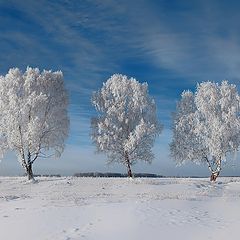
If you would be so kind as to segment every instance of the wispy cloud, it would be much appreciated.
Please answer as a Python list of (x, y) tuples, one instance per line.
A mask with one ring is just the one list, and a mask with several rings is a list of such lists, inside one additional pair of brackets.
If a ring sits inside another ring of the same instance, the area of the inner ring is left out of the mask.
[[(120, 1), (118, 5), (113, 1), (56, 1), (48, 2), (43, 0), (39, 1), (19, 1), (9, 0), (8, 6), (14, 7), (25, 14), (28, 19), (35, 23), (35, 27), (42, 30), (48, 41), (38, 40), (39, 34), (30, 34), (17, 36), (18, 42), (31, 48), (31, 45), (38, 46), (39, 55), (48, 55), (61, 60), (57, 64), (64, 68), (67, 74), (71, 77), (81, 79), (83, 84), (92, 89), (96, 78), (98, 83), (105, 73), (121, 70), (121, 58), (138, 57), (153, 63), (160, 68), (166, 68), (185, 76), (202, 77), (215, 77), (217, 67), (223, 76), (226, 72), (231, 77), (237, 77), (238, 73), (238, 60), (239, 50), (238, 43), (239, 37), (234, 30), (233, 21), (220, 21), (220, 17), (225, 15), (223, 7), (219, 9), (217, 4), (193, 1), (190, 5), (183, 1), (180, 9), (175, 10), (170, 8), (166, 9), (166, 4), (161, 5), (150, 1)], [(13, 38), (9, 32), (5, 37), (5, 41)], [(226, 35), (218, 29), (228, 30)], [(52, 49), (50, 44), (55, 45)], [(234, 21), (239, 20), (235, 17)], [(214, 7), (214, 15), (212, 10)]]
[(93, 91), (101, 87), (103, 82), (115, 72), (123, 73), (135, 77), (142, 82), (146, 80), (149, 84), (150, 94), (155, 97), (158, 107), (158, 114), (161, 121), (167, 126), (164, 131), (164, 139), (162, 144), (157, 143), (157, 147), (168, 157), (169, 128), (171, 123), (171, 113), (174, 109), (176, 101), (183, 90), (188, 88), (193, 89), (198, 81), (211, 80), (221, 80), (226, 78), (238, 84), (239, 79), (240, 49), (239, 45), (240, 37), (238, 30), (239, 15), (238, 10), (240, 5), (237, 1), (231, 4), (226, 1), (166, 1), (148, 1), (140, 0), (132, 1), (122, 0), (118, 1), (112, 0), (88, 0), (84, 1), (74, 0), (58, 0), (50, 1), (44, 0), (34, 1), (28, 0), (22, 1), (10, 0), (8, 1), (0, 1), (0, 25), (1, 29), (0, 40), (0, 74), (5, 74), (9, 67), (17, 66), (24, 69), (27, 65), (56, 70), (60, 69), (63, 71), (67, 88), (70, 94), (70, 106), (69, 110), (71, 121), (70, 135), (64, 157), (69, 156), (75, 164), (82, 146), (87, 150), (81, 154), (91, 155), (93, 150), (89, 136), (90, 128), (90, 119), (95, 113), (90, 100)]

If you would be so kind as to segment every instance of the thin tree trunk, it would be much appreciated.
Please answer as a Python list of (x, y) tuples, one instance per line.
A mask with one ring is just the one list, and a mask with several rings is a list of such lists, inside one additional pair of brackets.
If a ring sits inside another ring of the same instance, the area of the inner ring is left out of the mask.
[(215, 171), (212, 171), (212, 173), (210, 177), (210, 181), (215, 182), (217, 178), (220, 174), (221, 168), (221, 157), (217, 162), (217, 166)]
[(27, 174), (28, 180), (32, 180), (33, 179), (34, 181), (34, 174), (33, 176), (32, 166), (31, 155), (29, 151), (28, 152), (28, 159), (26, 172)]
[(29, 180), (34, 180), (34, 177), (32, 169), (32, 163), (31, 163), (27, 165), (26, 172), (28, 179)]
[(210, 177), (210, 181), (215, 182), (220, 173), (220, 171), (216, 172), (213, 172)]
[(125, 156), (126, 166), (127, 164), (128, 177), (132, 178), (133, 176), (131, 169), (131, 165), (129, 159), (128, 153), (126, 151)]
[(28, 150), (27, 158), (27, 162), (25, 156), (24, 151), (20, 152), (21, 154), (21, 164), (25, 171), (26, 175), (29, 181), (30, 180), (34, 180), (34, 177), (32, 167), (33, 161), (31, 159), (31, 154)]
[(216, 169), (217, 170), (214, 170), (209, 160), (208, 161), (208, 157), (205, 157), (205, 159), (208, 165), (208, 167), (211, 173), (210, 177), (210, 181), (215, 182), (220, 173), (221, 169), (221, 158), (219, 158), (219, 160), (215, 162), (217, 166)]
[(129, 163), (127, 167), (128, 171), (128, 177), (132, 178), (133, 177), (130, 165)]

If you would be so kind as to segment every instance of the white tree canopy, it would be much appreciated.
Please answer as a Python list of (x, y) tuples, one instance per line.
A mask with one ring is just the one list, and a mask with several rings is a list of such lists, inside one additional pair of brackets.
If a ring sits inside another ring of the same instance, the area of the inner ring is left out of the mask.
[(180, 164), (188, 160), (199, 163), (202, 162), (207, 162), (209, 168), (213, 175), (212, 177), (214, 181), (220, 172), (222, 160), (226, 159), (227, 154), (238, 150), (240, 142), (240, 128), (239, 109), (240, 99), (235, 85), (230, 84), (226, 81), (224, 81), (220, 84), (208, 81), (202, 83), (197, 86), (197, 90), (195, 94), (189, 91), (183, 91), (181, 100), (177, 105), (177, 109), (173, 119), (173, 142), (170, 144), (171, 154), (176, 161)]
[(30, 178), (32, 178), (32, 163), (39, 157), (46, 157), (46, 152), (54, 152), (55, 156), (60, 156), (64, 148), (64, 142), (68, 134), (69, 124), (69, 120), (67, 112), (68, 100), (67, 93), (64, 86), (63, 75), (61, 71), (54, 72), (45, 70), (41, 72), (38, 68), (31, 68), (29, 66), (23, 74), (18, 68), (13, 68), (4, 76), (0, 76), (0, 126), (1, 142), (0, 149), (3, 154), (7, 150), (11, 150), (15, 151), (21, 164)]
[(155, 102), (153, 98), (149, 96), (147, 83), (140, 84), (134, 77), (129, 79), (125, 76), (120, 74), (114, 74), (103, 86), (100, 90), (93, 93), (92, 102), (99, 114), (98, 118), (93, 118), (92, 123), (92, 138), (97, 147), (100, 152), (105, 152), (108, 157), (108, 163), (115, 162), (121, 163), (127, 167), (129, 176), (132, 174), (130, 166), (140, 160), (150, 163), (154, 156), (152, 151), (152, 147), (156, 137), (160, 133), (162, 128), (157, 119)]

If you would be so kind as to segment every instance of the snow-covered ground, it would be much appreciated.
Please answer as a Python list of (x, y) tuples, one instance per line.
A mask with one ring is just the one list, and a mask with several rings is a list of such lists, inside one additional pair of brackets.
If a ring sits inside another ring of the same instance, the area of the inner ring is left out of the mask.
[(240, 178), (221, 178), (215, 183), (210, 183), (208, 179), (136, 179), (98, 178), (74, 178), (70, 177), (54, 178), (38, 178), (38, 183), (33, 184), (20, 177), (0, 177), (0, 240), (42, 240), (46, 239), (53, 240), (87, 239), (92, 240), (107, 240), (178, 239), (190, 240), (205, 239), (238, 239), (240, 234)]

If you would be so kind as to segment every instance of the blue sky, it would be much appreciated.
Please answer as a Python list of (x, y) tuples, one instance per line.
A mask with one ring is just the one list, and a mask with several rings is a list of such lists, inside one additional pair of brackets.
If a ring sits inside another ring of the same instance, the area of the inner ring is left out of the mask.
[[(35, 173), (51, 173), (72, 174), (76, 172), (95, 171), (110, 171), (125, 172), (124, 167), (117, 165), (107, 166), (105, 155), (97, 155), (89, 137), (90, 129), (90, 119), (95, 113), (90, 101), (92, 91), (97, 90), (113, 73), (122, 73), (136, 78), (141, 82), (148, 82), (150, 94), (155, 97), (158, 108), (158, 115), (165, 128), (161, 136), (157, 139), (154, 149), (156, 157), (152, 165), (148, 165), (140, 163), (133, 167), (135, 172), (151, 172), (166, 175), (209, 175), (207, 167), (189, 164), (179, 167), (175, 167), (175, 163), (170, 159), (168, 145), (171, 139), (171, 115), (181, 92), (185, 89), (194, 89), (197, 82), (208, 80), (220, 81), (226, 78), (239, 86), (240, 70), (240, 36), (239, 25), (240, 17), (239, 13), (240, 1), (224, 1), (205, 0), (193, 1), (183, 0), (179, 1), (169, 0), (152, 1), (148, 0), (117, 1), (111, 0), (61, 0), (57, 1), (35, 0), (0, 0), (0, 74), (5, 75), (9, 68), (18, 67), (24, 70), (27, 66), (38, 67), (42, 69), (62, 70), (70, 97), (69, 115), (71, 123), (70, 134), (66, 144), (65, 152), (60, 159), (38, 159), (34, 165)], [(0, 175), (19, 174), (23, 172), (14, 155), (10, 153), (5, 156), (0, 165)], [(240, 161), (231, 160), (224, 168), (223, 174), (240, 175)]]

